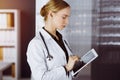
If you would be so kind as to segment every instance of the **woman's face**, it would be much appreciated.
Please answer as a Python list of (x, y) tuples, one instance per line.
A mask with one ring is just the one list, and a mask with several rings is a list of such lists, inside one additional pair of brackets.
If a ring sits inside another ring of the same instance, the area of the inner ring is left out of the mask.
[(70, 7), (66, 7), (68, 8), (65, 8), (61, 10), (56, 13), (53, 13), (52, 23), (55, 28), (59, 30), (62, 30), (64, 28), (66, 28), (64, 27), (68, 24), (68, 20), (70, 15)]

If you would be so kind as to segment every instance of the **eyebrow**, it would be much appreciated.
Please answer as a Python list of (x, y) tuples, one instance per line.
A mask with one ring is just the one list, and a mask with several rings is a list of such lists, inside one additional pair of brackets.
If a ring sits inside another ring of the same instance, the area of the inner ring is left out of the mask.
[(62, 14), (65, 16), (70, 17), (70, 15)]

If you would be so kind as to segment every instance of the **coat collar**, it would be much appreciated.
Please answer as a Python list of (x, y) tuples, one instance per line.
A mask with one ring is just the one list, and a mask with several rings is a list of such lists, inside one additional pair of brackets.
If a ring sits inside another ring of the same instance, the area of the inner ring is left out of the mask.
[(41, 32), (42, 35), (46, 37), (44, 37), (46, 41), (47, 40), (48, 40), (52, 39), (51, 35), (42, 28), (39, 32)]
[[(38, 32), (41, 32), (42, 35), (45, 36), (45, 40), (50, 40), (52, 38), (56, 38), (44, 29), (43, 28)], [(57, 34), (61, 39), (62, 37), (62, 36), (57, 30)]]

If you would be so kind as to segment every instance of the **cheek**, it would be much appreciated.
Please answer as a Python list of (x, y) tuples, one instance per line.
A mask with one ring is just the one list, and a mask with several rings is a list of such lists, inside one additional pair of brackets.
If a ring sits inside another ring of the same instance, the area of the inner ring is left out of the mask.
[(59, 26), (60, 25), (64, 22), (63, 21), (61, 18), (55, 18), (54, 21), (55, 24)]

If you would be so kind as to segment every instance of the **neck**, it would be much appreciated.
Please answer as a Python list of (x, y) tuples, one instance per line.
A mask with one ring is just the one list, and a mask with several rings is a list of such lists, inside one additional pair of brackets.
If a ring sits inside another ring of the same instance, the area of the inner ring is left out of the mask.
[(57, 40), (58, 38), (58, 37), (56, 33), (56, 31), (57, 31), (55, 27), (51, 25), (47, 25), (47, 23), (44, 28), (51, 34), (55, 37), (56, 37)]
[(48, 28), (50, 27), (45, 26), (45, 29), (51, 34), (58, 40), (59, 40), (59, 39), (56, 33), (56, 29)]
[(50, 33), (53, 35), (56, 35), (56, 29), (55, 29), (50, 26), (45, 26), (45, 29)]
[(46, 21), (45, 23), (45, 27), (44, 28), (51, 34), (57, 38), (55, 39), (59, 39), (57, 35), (56, 34), (57, 29), (56, 28), (54, 25), (52, 25), (51, 21)]

